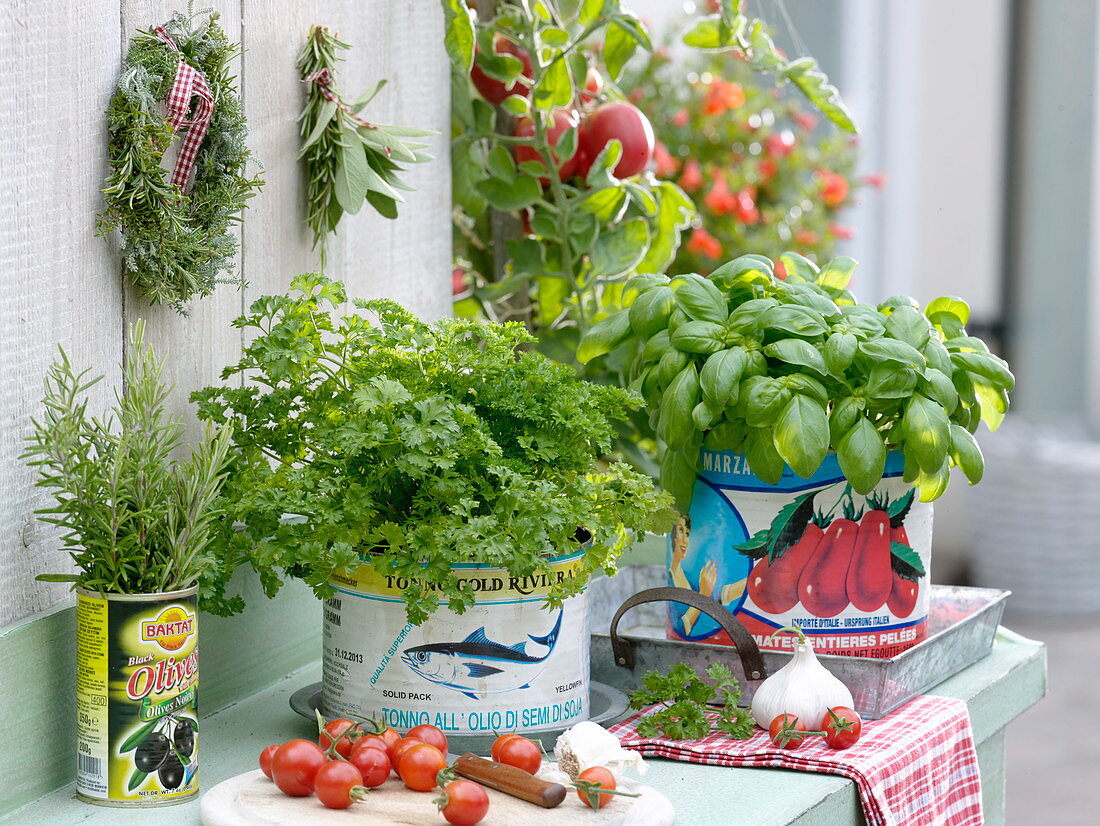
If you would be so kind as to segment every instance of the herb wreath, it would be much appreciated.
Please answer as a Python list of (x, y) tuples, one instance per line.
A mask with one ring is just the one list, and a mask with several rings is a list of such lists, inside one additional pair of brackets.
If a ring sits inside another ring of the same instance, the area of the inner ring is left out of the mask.
[[(109, 130), (108, 154), (111, 170), (104, 190), (105, 208), (98, 217), (97, 230), (101, 236), (119, 229), (119, 244), (125, 276), (153, 304), (165, 303), (186, 315), (184, 303), (195, 296), (208, 296), (218, 283), (244, 284), (232, 269), (238, 241), (229, 230), (250, 197), (263, 186), (261, 177), (247, 177), (245, 167), (254, 158), (246, 145), (247, 125), (228, 64), (240, 53), (240, 44), (230, 43), (213, 12), (203, 21), (198, 14), (177, 13), (163, 28), (179, 48), (177, 53), (154, 29), (140, 32), (131, 42), (122, 74), (106, 111)], [(215, 103), (208, 130), (196, 156), (194, 178), (187, 192), (168, 180), (161, 162), (176, 133), (161, 107), (172, 87), (181, 59), (204, 76)]]

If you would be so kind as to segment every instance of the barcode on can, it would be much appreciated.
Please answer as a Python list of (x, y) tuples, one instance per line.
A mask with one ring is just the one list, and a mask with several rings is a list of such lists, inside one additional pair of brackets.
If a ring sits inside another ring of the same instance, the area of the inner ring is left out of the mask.
[(77, 754), (77, 765), (78, 773), (84, 774), (88, 774), (97, 776), (101, 774), (102, 759), (83, 754)]

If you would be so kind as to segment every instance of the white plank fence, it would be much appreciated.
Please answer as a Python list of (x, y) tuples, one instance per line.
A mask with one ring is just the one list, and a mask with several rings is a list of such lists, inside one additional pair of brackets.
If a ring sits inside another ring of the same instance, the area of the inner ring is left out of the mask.
[(240, 260), (248, 287), (240, 292), (226, 287), (194, 305), (186, 319), (165, 308), (152, 308), (121, 284), (119, 262), (107, 242), (93, 236), (106, 167), (104, 110), (132, 33), (160, 23), (185, 3), (148, 0), (7, 0), (0, 9), (0, 83), (4, 104), (0, 122), (0, 400), (0, 626), (71, 600), (63, 586), (35, 582), (35, 574), (63, 569), (66, 561), (57, 549), (56, 532), (36, 521), (32, 512), (48, 501), (33, 485), (35, 475), (17, 459), (39, 408), (44, 374), (61, 344), (77, 364), (107, 375), (93, 396), (95, 406), (106, 407), (116, 384), (126, 325), (139, 317), (147, 319), (153, 344), (169, 357), (169, 376), (177, 385), (173, 408), (193, 422), (187, 395), (194, 389), (216, 381), (221, 368), (238, 357), (241, 335), (228, 324), (258, 295), (284, 291), (293, 275), (320, 267), (303, 223), (304, 187), (298, 164), (296, 118), (303, 99), (293, 62), (312, 23), (328, 25), (353, 46), (338, 79), (354, 95), (384, 76), (390, 82), (368, 110), (373, 120), (432, 128), (442, 134), (432, 140), (436, 161), (413, 168), (406, 177), (414, 187), (395, 222), (382, 219), (368, 209), (345, 219), (331, 248), (328, 274), (345, 280), (354, 296), (390, 296), (426, 317), (441, 317), (450, 307), (450, 175), (446, 138), (449, 131), (449, 85), (439, 0), (219, 0), (195, 5), (215, 7), (228, 34), (244, 43), (238, 76), (251, 131), (249, 144), (264, 166), (266, 185), (244, 214)]

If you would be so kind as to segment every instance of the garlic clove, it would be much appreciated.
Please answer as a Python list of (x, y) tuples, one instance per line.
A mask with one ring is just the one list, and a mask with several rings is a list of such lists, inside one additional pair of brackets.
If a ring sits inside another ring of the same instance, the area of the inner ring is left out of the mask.
[(640, 775), (644, 775), (648, 768), (640, 754), (622, 748), (617, 738), (603, 727), (591, 721), (583, 721), (573, 726), (558, 737), (554, 750), (554, 754), (559, 768), (573, 778), (586, 769), (595, 766), (607, 767), (618, 779), (627, 768), (632, 768)]

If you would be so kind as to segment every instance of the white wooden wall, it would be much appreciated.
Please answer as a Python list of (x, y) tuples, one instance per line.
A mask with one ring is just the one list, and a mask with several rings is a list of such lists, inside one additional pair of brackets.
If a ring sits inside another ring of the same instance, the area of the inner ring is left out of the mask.
[(195, 5), (217, 7), (225, 30), (245, 45), (238, 74), (251, 131), (250, 146), (263, 164), (266, 185), (244, 214), (240, 260), (248, 286), (242, 293), (227, 287), (192, 305), (189, 318), (148, 305), (121, 284), (119, 263), (108, 243), (93, 234), (106, 167), (104, 109), (119, 72), (120, 60), (134, 31), (158, 24), (187, 3), (145, 0), (6, 0), (0, 11), (0, 265), (0, 567), (0, 626), (71, 600), (64, 586), (35, 582), (35, 574), (65, 569), (66, 558), (57, 550), (56, 534), (32, 516), (48, 499), (33, 486), (34, 474), (19, 461), (32, 416), (38, 415), (44, 374), (61, 344), (77, 364), (107, 375), (93, 396), (95, 406), (106, 407), (117, 384), (126, 325), (139, 317), (148, 320), (152, 343), (169, 358), (169, 376), (176, 384), (175, 409), (194, 422), (187, 396), (194, 389), (217, 381), (221, 368), (238, 357), (241, 335), (228, 324), (258, 295), (284, 291), (293, 275), (320, 267), (303, 224), (303, 184), (296, 158), (298, 139), (295, 119), (303, 101), (294, 61), (311, 23), (327, 24), (352, 46), (338, 81), (353, 97), (383, 76), (391, 81), (367, 111), (373, 120), (421, 126), (442, 133), (431, 141), (437, 160), (411, 170), (407, 177), (414, 188), (396, 221), (384, 220), (369, 210), (345, 219), (331, 248), (328, 274), (345, 280), (354, 296), (390, 296), (426, 317), (440, 317), (450, 309), (450, 175), (445, 138), (449, 130), (449, 84), (438, 0), (216, 0)]

